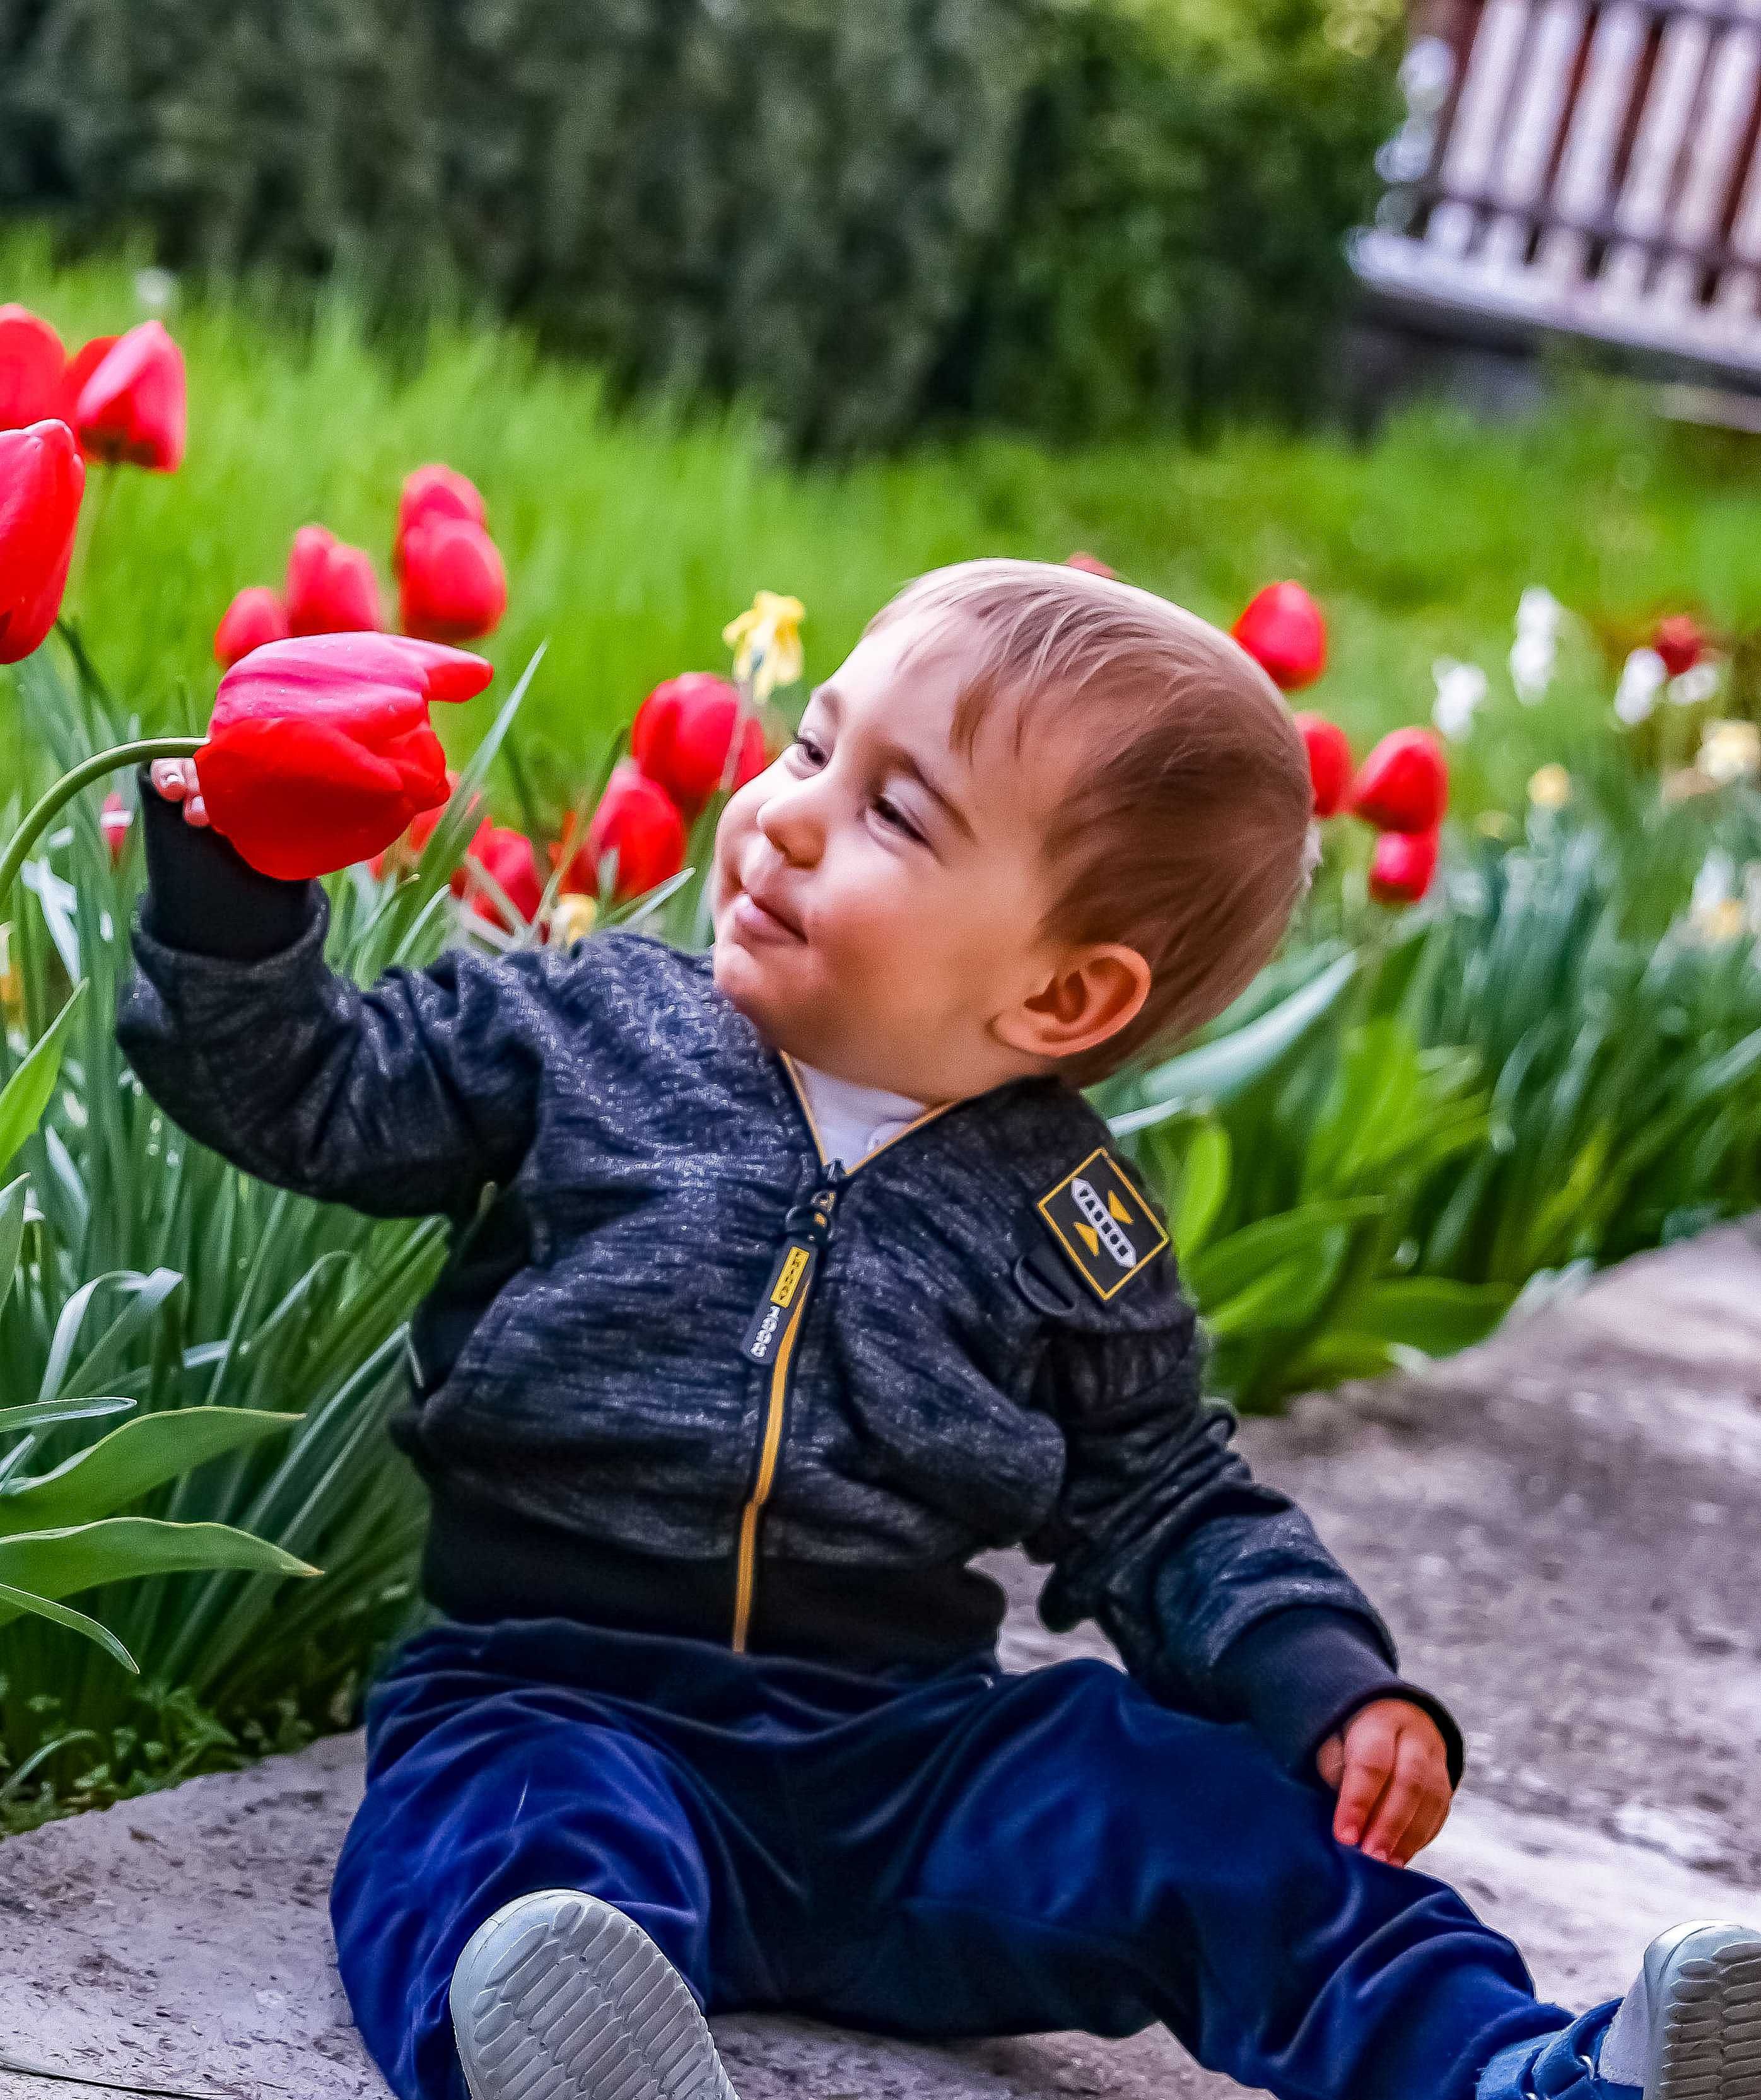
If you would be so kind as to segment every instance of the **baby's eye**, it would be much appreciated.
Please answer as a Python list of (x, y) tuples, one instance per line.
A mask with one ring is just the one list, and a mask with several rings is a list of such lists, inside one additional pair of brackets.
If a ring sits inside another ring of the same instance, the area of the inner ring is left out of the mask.
[(798, 731), (794, 740), (795, 748), (809, 764), (815, 765), (824, 763), (824, 752), (811, 735)]
[(876, 812), (886, 823), (919, 842), (923, 842), (923, 834), (889, 799), (883, 796), (876, 798), (873, 805)]

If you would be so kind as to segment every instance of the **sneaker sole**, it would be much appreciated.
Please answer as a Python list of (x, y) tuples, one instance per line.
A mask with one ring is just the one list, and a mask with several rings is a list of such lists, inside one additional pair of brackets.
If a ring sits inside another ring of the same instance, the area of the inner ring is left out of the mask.
[(615, 1907), (576, 1890), (549, 1890), (527, 1895), (502, 1907), (472, 1935), (455, 1966), (448, 2000), (460, 2058), (472, 2100), (735, 2100), (707, 2025), (683, 1979), (642, 1928)]
[(1687, 1961), (1670, 1977), (1662, 2019), (1662, 2040), (1653, 2085), (1647, 2088), (1646, 2100), (1761, 2100), (1761, 1935), (1732, 1943), (1707, 1957)]

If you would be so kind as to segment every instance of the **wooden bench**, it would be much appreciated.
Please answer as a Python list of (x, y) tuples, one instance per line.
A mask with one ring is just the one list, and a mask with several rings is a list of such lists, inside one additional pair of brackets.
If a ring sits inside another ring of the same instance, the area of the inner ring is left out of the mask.
[(1396, 309), (1463, 333), (1528, 336), (1554, 331), (1665, 357), (1752, 384), (1761, 372), (1761, 0), (1432, 0), (1419, 11), (1402, 73), (1408, 120), (1378, 157), (1386, 188), (1373, 224), (1353, 237), (1353, 264), (1362, 284)]

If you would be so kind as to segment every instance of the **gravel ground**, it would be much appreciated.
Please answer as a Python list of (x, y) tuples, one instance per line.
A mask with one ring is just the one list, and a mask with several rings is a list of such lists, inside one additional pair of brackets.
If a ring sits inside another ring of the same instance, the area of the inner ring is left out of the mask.
[[(1543, 1991), (1574, 2003), (1622, 1988), (1650, 1932), (1683, 1916), (1761, 1915), (1761, 1634), (1753, 1583), (1761, 1553), (1761, 1230), (1729, 1226), (1614, 1270), (1577, 1300), (1429, 1372), (1306, 1399), (1283, 1422), (1249, 1424), (1242, 1440), (1260, 1471), (1295, 1492), (1396, 1627), (1407, 1670), (1448, 1697), (1469, 1733), (1469, 1772), (1449, 1830), (1423, 1860), (1522, 1944)], [(386, 2089), (359, 2048), (335, 1975), (325, 1904), (329, 1868), (360, 1788), (360, 1734), (0, 1842), (0, 1983), (7, 2012), (0, 2058), (119, 2086), (170, 2088), (206, 2099), (356, 2100)], [(1159, 2030), (1118, 2044), (1065, 2035), (938, 2049), (878, 2040), (779, 2018), (730, 2018), (717, 2028), (743, 2100), (1017, 2100), (1106, 2092), (1136, 2100), (1220, 2100), (1238, 2089), (1198, 2071)], [(1054, 1639), (1032, 1617), (1033, 1572), (1007, 1557), (996, 1563), (1014, 1597), (1004, 1657), (1015, 1668), (1106, 1648), (1092, 1629)], [(0, 2100), (65, 2100), (68, 2085), (31, 2071), (0, 2071)]]

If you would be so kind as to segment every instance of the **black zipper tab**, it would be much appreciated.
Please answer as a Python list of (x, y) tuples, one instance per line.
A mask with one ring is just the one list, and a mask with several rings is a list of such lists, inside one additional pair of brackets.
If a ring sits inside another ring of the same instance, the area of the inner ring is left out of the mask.
[(785, 1237), (742, 1345), (742, 1355), (755, 1364), (766, 1366), (773, 1361), (792, 1315), (801, 1312), (813, 1283), (821, 1253), (830, 1237), (833, 1208), (840, 1185), (846, 1177), (840, 1162), (832, 1161), (823, 1180), (805, 1202), (793, 1206), (784, 1217)]

